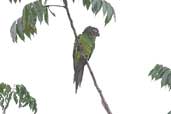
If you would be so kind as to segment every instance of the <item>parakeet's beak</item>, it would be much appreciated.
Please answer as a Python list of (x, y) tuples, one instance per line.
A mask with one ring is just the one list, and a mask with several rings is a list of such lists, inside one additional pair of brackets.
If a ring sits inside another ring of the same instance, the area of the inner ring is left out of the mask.
[(98, 31), (97, 36), (100, 36), (100, 33)]
[(100, 36), (99, 32), (95, 32), (94, 35), (96, 37)]

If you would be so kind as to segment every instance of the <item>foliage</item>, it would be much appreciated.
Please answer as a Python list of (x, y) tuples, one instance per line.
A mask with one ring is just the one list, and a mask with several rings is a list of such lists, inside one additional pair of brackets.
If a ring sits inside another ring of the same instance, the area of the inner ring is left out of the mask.
[[(43, 20), (48, 24), (49, 19), (48, 18), (48, 11), (54, 16), (56, 15), (49, 9), (50, 5), (46, 5), (47, 2), (47, 0), (44, 1), (44, 3), (45, 5), (43, 5), (41, 0), (37, 0), (34, 2), (32, 2), (24, 6), (22, 16), (15, 21), (13, 23), (10, 30), (11, 35), (13, 42), (17, 42), (19, 35), (19, 38), (23, 41), (25, 41), (25, 35), (31, 39), (31, 35), (33, 35), (38, 32), (37, 31), (36, 25), (37, 19), (37, 17), (39, 21), (41, 24)], [(87, 11), (90, 7), (91, 6), (92, 11), (96, 16), (102, 8), (103, 14), (105, 17), (105, 25), (107, 25), (111, 20), (113, 16), (115, 20), (116, 19), (115, 14), (114, 8), (111, 5), (111, 4), (104, 0), (83, 0), (83, 4), (87, 9)], [(13, 1), (13, 2), (17, 2), (17, 0), (14, 0)], [(12, 2), (12, 0), (10, 0), (11, 4)], [(20, 2), (22, 1), (20, 0), (18, 0)], [(75, 2), (75, 0), (72, 1)]]
[(163, 66), (164, 65), (160, 65), (158, 64), (150, 71), (149, 76), (153, 77), (151, 78), (155, 80), (161, 79), (161, 87), (166, 86), (170, 87), (168, 88), (171, 89), (171, 69), (168, 68)]
[[(150, 71), (149, 76), (151, 76), (153, 81), (154, 78), (154, 80), (158, 80), (161, 79), (161, 87), (166, 86), (170, 89), (168, 90), (171, 90), (171, 69), (167, 68), (169, 67), (164, 67), (163, 65), (156, 64), (158, 65), (154, 65), (156, 66)], [(170, 114), (171, 114), (171, 110), (170, 112), (167, 113)]]
[(32, 34), (33, 35), (38, 32), (37, 31), (36, 25), (37, 19), (37, 17), (39, 21), (41, 24), (44, 18), (44, 20), (48, 25), (48, 11), (47, 7), (43, 6), (43, 5), (40, 1), (36, 1), (31, 3), (30, 3), (26, 5), (25, 6), (23, 10), (23, 12), (22, 17), (21, 17), (15, 21), (13, 22), (10, 32), (11, 32), (11, 36), (13, 40), (13, 42), (17, 42), (17, 34), (20, 38), (20, 39), (24, 41), (25, 39), (25, 35), (27, 35), (30, 39)]
[(0, 86), (0, 105), (3, 111), (4, 114), (6, 110), (7, 109), (11, 99), (12, 94), (11, 87), (8, 85), (4, 83), (1, 83)]
[(30, 108), (35, 114), (37, 111), (37, 106), (35, 98), (32, 97), (27, 90), (24, 85), (17, 85), (16, 84), (15, 89), (11, 89), (10, 85), (4, 83), (0, 83), (0, 105), (2, 109), (4, 114), (5, 114), (5, 112), (8, 107), (12, 97), (14, 98), (12, 99), (16, 102), (15, 103), (19, 105), (19, 109), (21, 107), (26, 107), (28, 104)]
[[(103, 9), (103, 15), (106, 16), (105, 19), (105, 25), (107, 25), (110, 21), (112, 18), (113, 15), (115, 20), (116, 19), (115, 15), (116, 16), (114, 9), (111, 5), (111, 4), (104, 0), (83, 0), (83, 4), (87, 9), (87, 11), (90, 7), (91, 5), (91, 9), (94, 14), (97, 15), (98, 12), (102, 9)], [(75, 2), (75, 0), (72, 1)]]
[(37, 112), (37, 104), (35, 98), (34, 98), (31, 96), (30, 95), (28, 91), (27, 90), (24, 85), (16, 85), (16, 90), (13, 94), (13, 97), (16, 104), (19, 104), (19, 109), (20, 107), (24, 107), (28, 105), (29, 105), (30, 109), (35, 113)]
[[(9, 0), (11, 4), (12, 2), (16, 3), (18, 2), (16, 1), (21, 2), (21, 0)], [(41, 2), (42, 2), (42, 0), (38, 0)], [(46, 1), (48, 0), (44, 0)]]

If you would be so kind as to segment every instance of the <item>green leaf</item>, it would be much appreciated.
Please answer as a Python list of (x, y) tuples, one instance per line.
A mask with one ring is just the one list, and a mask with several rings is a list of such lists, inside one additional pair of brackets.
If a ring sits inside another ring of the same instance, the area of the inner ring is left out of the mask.
[(36, 30), (35, 24), (36, 26), (37, 15), (35, 9), (33, 8), (33, 4), (28, 4), (30, 5), (26, 5), (23, 11), (23, 16), (22, 16), (24, 32), (29, 38), (31, 38), (31, 34), (34, 34), (36, 32), (35, 28)]
[(102, 7), (103, 11), (103, 15), (106, 16), (105, 19), (105, 25), (107, 25), (111, 20), (113, 16), (115, 21), (116, 21), (116, 15), (114, 9), (111, 4), (104, 0), (83, 0), (83, 6), (86, 6), (87, 10), (88, 10), (91, 4), (92, 8), (92, 11), (96, 16), (97, 14), (101, 9)]
[(45, 0), (44, 3), (44, 5), (46, 5), (48, 0)]
[(16, 21), (14, 21), (11, 27), (10, 32), (12, 39), (13, 42), (17, 42), (17, 38), (16, 27)]
[(168, 78), (170, 74), (171, 76), (171, 71), (169, 70), (165, 72), (162, 77), (161, 83), (161, 87), (162, 87), (168, 84)]
[(30, 20), (29, 13), (30, 5), (26, 5), (23, 10), (22, 19), (23, 27), (24, 29), (27, 28), (28, 25)]
[[(115, 20), (116, 19), (115, 14), (115, 12), (113, 8), (110, 3), (109, 3), (105, 1), (103, 1), (103, 14), (106, 15), (105, 21), (105, 25), (107, 25), (110, 21), (112, 17), (113, 15)], [(107, 16), (106, 14), (107, 12)]]
[(36, 11), (38, 18), (40, 22), (41, 24), (43, 20), (43, 15), (44, 11), (43, 13), (44, 9), (43, 5), (39, 2), (37, 1), (38, 2), (34, 2), (34, 8)]
[(156, 73), (152, 75), (152, 80), (154, 78), (156, 80), (160, 79), (162, 76), (161, 74), (160, 76), (161, 73), (164, 69), (162, 65), (161, 66), (160, 64), (158, 69), (156, 69)]
[(17, 21), (16, 29), (17, 33), (21, 39), (22, 40), (23, 40), (24, 42), (25, 38), (23, 30), (22, 19), (20, 17)]
[[(13, 0), (14, 4), (15, 2), (16, 4), (17, 0)], [(11, 4), (12, 2), (12, 0), (8, 0), (10, 1)], [(21, 0), (19, 0), (17, 1), (21, 2)]]
[(169, 68), (165, 67), (161, 67), (161, 68), (157, 74), (156, 73), (155, 79), (157, 80), (161, 78), (163, 77), (161, 76), (163, 76), (165, 72), (169, 70)]
[(5, 99), (6, 103), (5, 109), (7, 109), (11, 100), (12, 94), (14, 94), (10, 91), (8, 95)]
[(100, 0), (92, 0), (92, 10), (94, 14), (95, 12), (95, 15), (99, 12), (102, 6), (102, 1)]
[(16, 104), (18, 103), (18, 99), (16, 93), (14, 93), (13, 96), (13, 98)]
[(171, 110), (170, 112), (167, 113), (170, 114), (171, 114)]
[(89, 9), (91, 3), (90, 0), (83, 0), (83, 5), (86, 6), (87, 9)]
[(35, 114), (37, 111), (37, 104), (35, 98), (31, 97), (30, 98), (29, 106), (32, 111), (34, 111)]
[(3, 109), (5, 107), (4, 104), (4, 100), (5, 102), (4, 98), (1, 98), (0, 103), (1, 108)]
[(163, 67), (162, 66), (158, 64), (150, 71), (149, 76), (151, 75), (152, 77), (152, 79), (154, 79), (156, 75), (157, 74), (159, 69)]
[(42, 0), (40, 0), (39, 1), (42, 5)]
[[(171, 74), (169, 74), (168, 79), (167, 78), (169, 88), (171, 88)], [(171, 72), (171, 71), (170, 70), (170, 72)]]
[(103, 7), (103, 15), (105, 16), (107, 12), (107, 4), (104, 0), (102, 5)]
[(46, 23), (48, 24), (49, 23), (48, 16), (48, 8), (45, 8), (44, 18)]
[(35, 4), (31, 4), (33, 5), (31, 7), (33, 8), (29, 9), (29, 11), (31, 15), (30, 16), (30, 21), (29, 19), (30, 25), (31, 25), (35, 26), (37, 21), (37, 11), (39, 11), (35, 8)]

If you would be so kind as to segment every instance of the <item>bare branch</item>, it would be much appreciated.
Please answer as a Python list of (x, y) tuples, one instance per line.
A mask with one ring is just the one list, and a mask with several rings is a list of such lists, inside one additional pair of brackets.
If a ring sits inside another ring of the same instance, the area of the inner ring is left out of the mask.
[(111, 110), (110, 110), (109, 106), (106, 101), (103, 95), (101, 90), (98, 85), (96, 79), (92, 70), (87, 60), (86, 62), (87, 66), (92, 77), (94, 84), (94, 85), (96, 88), (101, 98), (102, 105), (103, 105), (108, 114), (112, 114)]
[(78, 38), (75, 27), (74, 26), (73, 21), (70, 14), (68, 6), (68, 4), (67, 0), (63, 0), (65, 6), (64, 6), (66, 10), (68, 18), (70, 22), (71, 27), (73, 31), (75, 38), (77, 41), (78, 43)]
[[(112, 114), (111, 110), (110, 110), (109, 106), (106, 101), (103, 95), (101, 90), (98, 85), (94, 74), (88, 62), (88, 60), (86, 60), (86, 63), (92, 78), (94, 83), (94, 85), (96, 88), (101, 98), (101, 101), (103, 106), (108, 114)], [(63, 2), (65, 6), (64, 7), (66, 10), (68, 18), (70, 22), (71, 27), (72, 29), (77, 43), (79, 43), (78, 36), (76, 32), (76, 30), (74, 26), (73, 21), (70, 14), (68, 6), (68, 4), (67, 0), (63, 0)], [(84, 56), (83, 53), (82, 55)], [(85, 56), (84, 58), (86, 59)]]

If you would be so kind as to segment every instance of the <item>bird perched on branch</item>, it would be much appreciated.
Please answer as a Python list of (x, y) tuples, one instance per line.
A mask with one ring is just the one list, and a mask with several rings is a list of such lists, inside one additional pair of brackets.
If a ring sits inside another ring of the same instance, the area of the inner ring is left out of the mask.
[(91, 26), (87, 26), (89, 27), (86, 27), (82, 34), (81, 34), (77, 37), (79, 38), (75, 40), (73, 54), (74, 71), (74, 76), (75, 90), (76, 94), (77, 92), (78, 86), (80, 86), (82, 81), (84, 69), (85, 64), (86, 66), (86, 61), (89, 60), (92, 54), (95, 47), (95, 43), (96, 37), (100, 35), (99, 32), (100, 31), (96, 28)]

